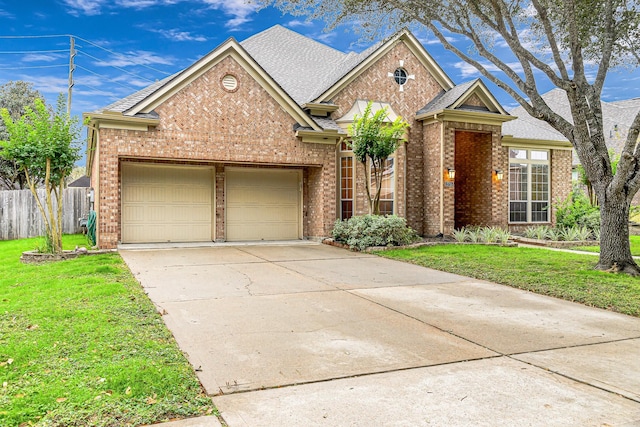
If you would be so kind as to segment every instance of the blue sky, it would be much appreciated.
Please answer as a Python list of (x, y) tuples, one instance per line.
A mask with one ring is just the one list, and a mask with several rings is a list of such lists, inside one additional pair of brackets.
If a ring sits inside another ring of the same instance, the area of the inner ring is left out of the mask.
[[(277, 23), (344, 52), (365, 50), (374, 41), (364, 41), (351, 29), (345, 26), (327, 33), (323, 22), (309, 22), (271, 8), (260, 10), (239, 0), (0, 0), (0, 85), (12, 80), (30, 81), (52, 104), (60, 92), (67, 94), (70, 34), (75, 37), (76, 49), (72, 113), (79, 114), (105, 106), (155, 81), (186, 67), (230, 37), (241, 41)], [(447, 51), (431, 36), (417, 31), (416, 36), (455, 83), (460, 83), (480, 76), (475, 70)], [(630, 71), (624, 68), (610, 73), (603, 96), (604, 101), (640, 97), (640, 70)], [(495, 96), (508, 109), (516, 106), (513, 100), (501, 90), (489, 85)], [(552, 89), (542, 86), (543, 91)]]

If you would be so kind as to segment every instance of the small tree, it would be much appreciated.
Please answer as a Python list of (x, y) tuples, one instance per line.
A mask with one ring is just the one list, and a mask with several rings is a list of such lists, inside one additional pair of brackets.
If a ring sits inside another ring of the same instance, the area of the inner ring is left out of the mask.
[[(362, 116), (356, 115), (352, 124), (349, 128), (351, 135), (351, 140), (350, 144), (356, 159), (364, 166), (365, 182), (370, 214), (379, 215), (380, 211), (379, 206), (381, 188), (386, 161), (390, 155), (394, 153), (404, 140), (403, 136), (409, 125), (401, 117), (397, 117), (393, 122), (387, 122), (388, 116), (386, 108), (380, 109), (372, 114), (372, 103), (370, 100)], [(370, 163), (372, 175), (375, 180), (375, 194), (372, 190), (367, 167)]]
[[(11, 81), (0, 86), (0, 109), (6, 108), (13, 120), (18, 120), (25, 112), (25, 106), (33, 107), (35, 99), (44, 99), (40, 92), (34, 89), (32, 84), (24, 81)], [(26, 181), (24, 173), (14, 162), (0, 158), (0, 183), (8, 189), (24, 189), (26, 185)], [(7, 140), (9, 136), (2, 120), (0, 120), (0, 141)]]
[[(80, 157), (80, 146), (76, 141), (80, 131), (77, 119), (68, 117), (64, 97), (60, 94), (55, 112), (46, 106), (42, 100), (36, 98), (33, 108), (26, 107), (24, 115), (15, 122), (6, 108), (0, 110), (0, 114), (7, 129), (8, 140), (0, 141), (0, 145), (3, 149), (0, 154), (5, 159), (14, 162), (25, 175), (28, 186), (34, 196), (45, 224), (46, 250), (53, 253), (62, 253), (62, 195), (66, 176), (73, 170), (74, 164)], [(38, 182), (42, 182), (45, 189), (45, 203), (39, 198), (36, 187)], [(54, 196), (58, 208), (54, 210)]]

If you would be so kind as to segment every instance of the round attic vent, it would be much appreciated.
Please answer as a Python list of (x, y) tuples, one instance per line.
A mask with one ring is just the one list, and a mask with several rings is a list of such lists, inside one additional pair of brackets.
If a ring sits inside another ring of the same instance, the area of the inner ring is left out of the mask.
[(230, 92), (232, 92), (236, 90), (238, 86), (238, 82), (236, 77), (234, 75), (228, 74), (222, 78), (222, 85), (224, 89)]

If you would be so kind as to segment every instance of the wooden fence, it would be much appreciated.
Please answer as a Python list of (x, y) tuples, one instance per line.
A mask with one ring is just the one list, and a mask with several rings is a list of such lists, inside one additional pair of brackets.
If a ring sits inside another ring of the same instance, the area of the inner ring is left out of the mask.
[[(44, 223), (34, 197), (29, 190), (0, 191), (0, 240), (8, 240), (40, 236), (44, 234)], [(88, 196), (89, 188), (66, 188), (63, 192), (63, 233), (71, 234), (80, 232), (79, 219), (87, 217), (90, 207)], [(38, 190), (39, 196), (44, 204), (45, 196), (45, 190)]]

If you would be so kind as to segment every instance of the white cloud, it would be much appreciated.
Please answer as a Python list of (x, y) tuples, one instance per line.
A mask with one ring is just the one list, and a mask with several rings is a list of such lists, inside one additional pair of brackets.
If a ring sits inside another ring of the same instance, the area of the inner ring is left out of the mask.
[(57, 61), (61, 59), (67, 59), (69, 55), (51, 54), (37, 54), (28, 54), (21, 58), (23, 62), (52, 62)]
[(44, 94), (52, 94), (67, 93), (68, 89), (68, 77), (56, 77), (49, 75), (36, 76), (34, 75), (27, 75), (20, 78), (22, 80), (28, 81), (33, 84), (34, 88), (43, 93)]
[(116, 77), (111, 78), (111, 82), (119, 82), (123, 83), (127, 85), (141, 88), (146, 87), (154, 82), (140, 78), (137, 78), (128, 74), (123, 74)]
[(139, 9), (143, 9), (151, 6), (162, 5), (160, 6), (168, 5), (172, 5), (177, 3), (181, 0), (117, 0), (116, 4), (121, 7)]
[(288, 27), (294, 28), (301, 27), (311, 27), (314, 25), (312, 21), (304, 20), (306, 21), (298, 20), (291, 20), (293, 21), (289, 21), (286, 25)]
[[(201, 4), (206, 7), (221, 11), (232, 18), (225, 23), (226, 28), (234, 29), (251, 20), (250, 15), (254, 13), (259, 7), (257, 3), (246, 0), (117, 0), (113, 3), (106, 0), (62, 0), (64, 4), (70, 8), (69, 13), (76, 16), (83, 15), (97, 15), (101, 13), (103, 8), (126, 8), (140, 10), (155, 6), (166, 6), (188, 1)], [(196, 5), (192, 9), (197, 9)]]
[(90, 16), (93, 15), (97, 15), (101, 13), (101, 8), (105, 1), (103, 0), (63, 0), (64, 4), (65, 4), (72, 9), (68, 12), (71, 14), (77, 16), (81, 14)]
[(161, 30), (152, 29), (151, 31), (158, 34), (170, 40), (175, 41), (191, 41), (204, 42), (208, 40), (206, 37), (200, 35), (196, 36), (187, 31), (181, 31), (177, 29)]
[(93, 63), (96, 66), (100, 66), (105, 67), (109, 66), (118, 67), (122, 67), (138, 65), (148, 65), (152, 64), (173, 65), (174, 61), (172, 57), (160, 56), (152, 52), (140, 50), (141, 51), (133, 51), (123, 54), (114, 56), (109, 60), (105, 60)]
[(224, 25), (228, 28), (234, 29), (245, 23), (250, 21), (249, 15), (253, 14), (259, 6), (255, 3), (251, 3), (245, 0), (203, 0), (204, 3), (208, 5), (213, 9), (220, 10), (226, 14), (233, 17)]
[[(441, 41), (437, 38), (418, 38), (419, 41), (424, 45), (441, 45)], [(456, 38), (449, 36), (445, 36), (445, 39), (450, 43), (454, 43), (456, 40)]]
[[(462, 78), (480, 77), (481, 75), (479, 71), (472, 65), (462, 61), (453, 64), (454, 68), (458, 69)], [(481, 62), (481, 64), (485, 69), (491, 73), (498, 73), (502, 71), (495, 65), (491, 63), (485, 62)], [(505, 64), (518, 73), (522, 72), (522, 65), (518, 62), (511, 62)]]

